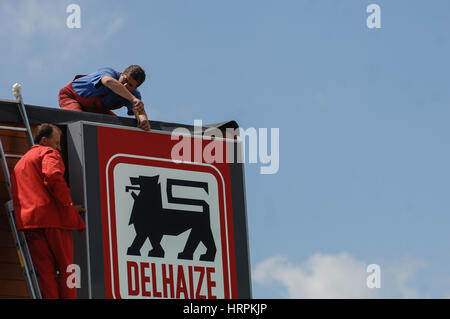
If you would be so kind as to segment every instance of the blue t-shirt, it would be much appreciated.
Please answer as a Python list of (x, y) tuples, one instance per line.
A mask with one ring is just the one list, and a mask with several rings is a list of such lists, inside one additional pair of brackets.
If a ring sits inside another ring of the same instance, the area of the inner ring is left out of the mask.
[[(107, 109), (116, 109), (123, 106), (126, 106), (128, 110), (128, 115), (133, 115), (133, 104), (126, 99), (115, 93), (107, 87), (102, 84), (101, 79), (105, 76), (110, 76), (115, 79), (118, 80), (122, 72), (118, 72), (111, 68), (105, 67), (83, 77), (73, 80), (72, 85), (73, 88), (78, 95), (82, 97), (93, 97), (100, 96), (102, 105)], [(141, 99), (141, 94), (137, 89), (131, 92), (136, 98)]]

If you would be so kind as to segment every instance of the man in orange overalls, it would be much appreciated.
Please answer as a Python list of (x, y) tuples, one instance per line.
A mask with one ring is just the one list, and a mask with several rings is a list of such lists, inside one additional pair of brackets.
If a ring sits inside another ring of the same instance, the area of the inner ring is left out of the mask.
[[(61, 132), (58, 127), (50, 124), (43, 124), (37, 127), (35, 135), (35, 145), (17, 162), (11, 176), (14, 209), (16, 224), (19, 231), (24, 231), (38, 277), (39, 283), (43, 297), (52, 299), (65, 298), (77, 298), (76, 286), (66, 284), (69, 275), (67, 267), (73, 263), (73, 245), (72, 230), (84, 231), (86, 227), (79, 213), (87, 211), (79, 205), (74, 205), (71, 198), (70, 191), (64, 178), (65, 167), (60, 152), (60, 142)], [(59, 278), (56, 277), (59, 270)]]

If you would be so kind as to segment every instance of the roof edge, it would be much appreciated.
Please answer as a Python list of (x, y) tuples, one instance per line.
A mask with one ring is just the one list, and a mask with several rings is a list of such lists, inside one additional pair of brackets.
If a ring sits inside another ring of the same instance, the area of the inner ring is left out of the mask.
[[(136, 118), (128, 118), (116, 116), (86, 112), (81, 112), (59, 109), (60, 108), (47, 107), (25, 104), (26, 109), (30, 124), (50, 123), (53, 124), (65, 125), (72, 122), (80, 121), (84, 121), (101, 123), (125, 126), (134, 127), (138, 126)], [(0, 99), (0, 118), (2, 121), (16, 123), (23, 123), (18, 107), (17, 101), (13, 100)], [(170, 132), (177, 128), (183, 127), (194, 133), (194, 126), (190, 125), (150, 120), (152, 129)], [(224, 130), (228, 128), (235, 129), (239, 128), (237, 122), (233, 120), (214, 124), (207, 124), (203, 125), (202, 130), (203, 131), (213, 128)]]

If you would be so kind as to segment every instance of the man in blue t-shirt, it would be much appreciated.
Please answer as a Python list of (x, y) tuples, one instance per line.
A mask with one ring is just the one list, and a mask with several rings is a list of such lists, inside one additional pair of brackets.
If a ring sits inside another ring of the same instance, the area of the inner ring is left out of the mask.
[(102, 68), (93, 73), (86, 75), (79, 75), (75, 76), (74, 80), (60, 90), (59, 97), (60, 108), (68, 110), (101, 113), (115, 115), (111, 110), (126, 106), (128, 110), (128, 115), (136, 115), (139, 122), (139, 127), (147, 131), (151, 130), (147, 115), (145, 111), (144, 104), (141, 100), (141, 94), (137, 89), (145, 80), (146, 75), (143, 69), (137, 65), (131, 65), (122, 72), (118, 72), (111, 68)]

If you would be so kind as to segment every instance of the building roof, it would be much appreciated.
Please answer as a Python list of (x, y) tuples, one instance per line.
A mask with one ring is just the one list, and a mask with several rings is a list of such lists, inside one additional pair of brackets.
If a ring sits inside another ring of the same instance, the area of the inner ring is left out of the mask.
[[(85, 112), (80, 112), (40, 106), (25, 104), (28, 117), (30, 124), (51, 123), (51, 124), (62, 125), (78, 121), (84, 121), (135, 127), (137, 126), (137, 120), (134, 118), (128, 118), (109, 115)], [(19, 111), (17, 101), (12, 100), (0, 99), (0, 119), (5, 122), (18, 123), (23, 123)], [(194, 126), (190, 125), (157, 121), (150, 121), (151, 128), (155, 130), (171, 132), (176, 128), (183, 127), (194, 133)], [(223, 130), (227, 128), (235, 129), (239, 127), (235, 120), (211, 124), (203, 124), (203, 131), (213, 127)]]

